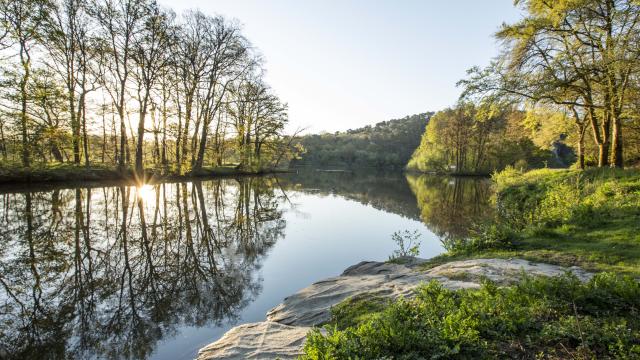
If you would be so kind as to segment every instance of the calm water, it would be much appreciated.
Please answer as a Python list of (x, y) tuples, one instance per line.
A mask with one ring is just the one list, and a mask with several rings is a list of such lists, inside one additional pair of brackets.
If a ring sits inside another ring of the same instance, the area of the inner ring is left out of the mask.
[(422, 234), (421, 257), (431, 257), (442, 252), (448, 238), (464, 237), (472, 224), (491, 214), (489, 183), (484, 180), (395, 175), (311, 172), (301, 174), (152, 185), (9, 191), (0, 189), (0, 358), (105, 358), (192, 359), (201, 347), (217, 339), (236, 324), (264, 320), (266, 312), (288, 295), (322, 278), (339, 275), (345, 268), (362, 260), (386, 260), (396, 247), (389, 235), (398, 230), (417, 230)]

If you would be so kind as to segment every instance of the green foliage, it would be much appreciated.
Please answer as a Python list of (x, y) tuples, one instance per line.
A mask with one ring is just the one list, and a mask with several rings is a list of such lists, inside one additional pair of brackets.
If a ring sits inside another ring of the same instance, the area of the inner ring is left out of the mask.
[(517, 239), (517, 236), (510, 227), (501, 224), (489, 223), (479, 225), (472, 232), (469, 237), (452, 239), (445, 243), (445, 248), (450, 254), (454, 255), (460, 253), (473, 253), (490, 249), (512, 249), (514, 246), (514, 240)]
[(439, 358), (467, 359), (507, 357), (514, 358), (534, 358), (533, 354), (546, 358), (640, 358), (640, 285), (633, 278), (600, 273), (585, 285), (571, 275), (555, 278), (532, 278), (524, 276), (520, 284), (501, 288), (486, 280), (480, 289), (452, 291), (444, 288), (436, 280), (418, 288), (414, 298), (396, 300), (378, 311), (364, 316), (360, 314), (365, 305), (355, 305), (353, 299), (340, 306), (340, 312), (334, 312), (332, 323), (325, 327), (326, 336), (316, 329), (309, 334), (302, 359), (369, 359), (392, 358), (396, 359)]
[(549, 165), (557, 165), (550, 151), (536, 146), (530, 138), (530, 131), (525, 128), (524, 114), (520, 111), (514, 110), (511, 106), (493, 103), (481, 103), (477, 105), (471, 102), (465, 102), (435, 114), (428, 125), (420, 143), (407, 165), (407, 169), (425, 172), (464, 174), (488, 174), (497, 169), (502, 169), (510, 165), (520, 168), (537, 168)]
[(392, 120), (378, 123), (372, 126), (330, 134), (308, 135), (301, 138), (300, 143), (306, 151), (298, 160), (293, 161), (291, 165), (310, 165), (318, 167), (336, 166), (341, 167), (357, 167), (400, 168), (404, 167), (413, 152), (420, 142), (420, 138), (432, 113), (423, 113), (406, 117), (402, 119)]
[(570, 266), (577, 265), (588, 269), (612, 271), (640, 275), (640, 173), (636, 170), (594, 169), (584, 171), (543, 169), (526, 172), (509, 168), (493, 175), (496, 189), (496, 218), (484, 224), (471, 236), (448, 247), (452, 251), (441, 259), (470, 254), (495, 257), (506, 257), (517, 256), (531, 260)]
[(406, 230), (402, 231), (397, 231), (392, 234), (392, 239), (396, 244), (398, 248), (392, 254), (389, 258), (389, 260), (393, 260), (405, 257), (415, 257), (419, 256), (420, 251), (419, 250), (421, 243), (419, 240), (421, 234), (416, 230), (413, 231)]

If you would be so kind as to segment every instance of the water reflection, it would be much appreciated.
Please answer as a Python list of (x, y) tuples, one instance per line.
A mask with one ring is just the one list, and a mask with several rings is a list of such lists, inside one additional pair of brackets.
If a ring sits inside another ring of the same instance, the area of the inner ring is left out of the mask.
[(428, 175), (410, 175), (406, 177), (410, 188), (415, 195), (420, 212), (420, 219), (440, 238), (446, 249), (449, 241), (468, 237), (471, 230), (477, 225), (482, 223), (493, 216), (493, 208), (490, 203), (492, 192), (490, 179), (461, 177), (443, 177)]
[(260, 281), (253, 273), (268, 250), (282, 236), (285, 225), (276, 195), (267, 178), (244, 179), (157, 185), (153, 186), (94, 188), (4, 194), (0, 218), (2, 230), (0, 248), (0, 284), (3, 290), (0, 306), (0, 339), (3, 355), (18, 359), (35, 358), (146, 358), (158, 340), (175, 334), (177, 326), (214, 324), (235, 317), (260, 291)]
[(280, 184), (288, 189), (310, 193), (315, 193), (326, 196), (333, 195), (356, 201), (364, 205), (369, 205), (376, 209), (403, 216), (410, 219), (420, 220), (420, 212), (416, 202), (416, 198), (407, 184), (406, 176), (401, 173), (375, 172), (362, 170), (358, 171), (347, 171), (329, 172), (301, 169), (296, 174), (284, 176)]
[[(305, 171), (290, 175), (137, 186), (85, 187), (36, 191), (24, 189), (0, 195), (0, 358), (24, 359), (49, 358), (173, 359), (172, 354), (153, 352), (159, 347), (187, 348), (185, 358), (192, 357), (202, 343), (182, 335), (194, 327), (208, 343), (237, 321), (260, 321), (268, 309), (292, 292), (324, 277), (338, 274), (347, 266), (361, 260), (384, 260), (391, 253), (393, 245), (388, 236), (394, 231), (419, 225), (428, 235), (425, 239), (433, 243), (467, 235), (471, 225), (489, 214), (490, 187), (486, 181), (374, 173), (329, 173)], [(422, 256), (435, 256), (442, 247), (425, 244), (431, 251)]]

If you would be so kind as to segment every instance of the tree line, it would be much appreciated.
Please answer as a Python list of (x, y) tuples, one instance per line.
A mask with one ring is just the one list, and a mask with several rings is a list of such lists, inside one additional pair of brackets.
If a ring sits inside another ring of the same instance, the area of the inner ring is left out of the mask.
[(27, 167), (54, 162), (91, 165), (98, 164), (116, 165), (120, 170), (134, 167), (138, 173), (149, 167), (180, 174), (234, 161), (241, 169), (252, 170), (270, 167), (287, 158), (292, 149), (291, 138), (283, 133), (288, 120), (287, 106), (265, 82), (262, 57), (242, 33), (240, 25), (236, 21), (191, 10), (179, 15), (151, 0), (0, 0), (0, 42), (2, 58), (0, 101), (0, 155), (4, 163)]
[[(418, 150), (409, 166), (423, 170), (440, 166), (477, 171), (483, 167), (476, 164), (485, 161), (484, 170), (492, 171), (507, 166), (529, 161), (530, 167), (539, 167), (541, 158), (534, 155), (534, 162), (526, 153), (513, 157), (511, 143), (515, 140), (521, 142), (529, 140), (538, 149), (533, 152), (550, 151), (554, 159), (541, 159), (546, 163), (551, 160), (567, 160), (568, 156), (560, 144), (569, 145), (575, 153), (575, 166), (620, 167), (637, 163), (640, 158), (640, 3), (632, 0), (516, 0), (516, 5), (522, 9), (523, 18), (512, 24), (503, 24), (495, 35), (502, 47), (500, 54), (486, 68), (474, 67), (468, 71), (468, 76), (457, 84), (463, 89), (459, 104), (439, 115), (450, 120), (440, 122), (440, 128), (427, 129), (422, 148)], [(510, 118), (523, 128), (519, 137), (504, 136), (505, 127), (500, 125)], [(492, 147), (496, 152), (493, 160), (487, 158)], [(593, 141), (587, 141), (590, 133)]]
[(419, 145), (408, 162), (407, 169), (425, 172), (468, 174), (489, 174), (494, 170), (512, 166), (519, 168), (566, 167), (576, 160), (574, 154), (560, 139), (554, 131), (555, 138), (541, 144), (533, 141), (542, 136), (535, 136), (530, 126), (527, 126), (527, 114), (505, 103), (476, 103), (469, 101), (461, 101), (456, 106), (438, 112), (432, 117)]
[(292, 165), (326, 167), (362, 167), (385, 168), (403, 168), (420, 142), (420, 137), (433, 113), (423, 113), (404, 117), (404, 118), (380, 122), (374, 125), (368, 125), (362, 128), (352, 129), (342, 132), (305, 135), (296, 140), (302, 151), (298, 157), (292, 161)]

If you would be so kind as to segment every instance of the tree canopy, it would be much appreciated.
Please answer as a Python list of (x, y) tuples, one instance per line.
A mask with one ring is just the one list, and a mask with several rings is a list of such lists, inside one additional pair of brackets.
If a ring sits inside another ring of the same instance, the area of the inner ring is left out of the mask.
[(134, 168), (138, 174), (146, 169), (180, 174), (199, 171), (204, 167), (233, 163), (247, 171), (276, 166), (294, 151), (291, 138), (284, 133), (288, 121), (287, 106), (265, 82), (262, 56), (244, 35), (239, 24), (222, 16), (210, 16), (196, 10), (189, 10), (179, 15), (151, 0), (1, 0), (0, 5), (0, 44), (3, 50), (0, 78), (3, 85), (0, 91), (0, 156), (3, 163), (28, 168), (34, 165), (66, 162), (85, 165), (106, 164), (123, 169)]

